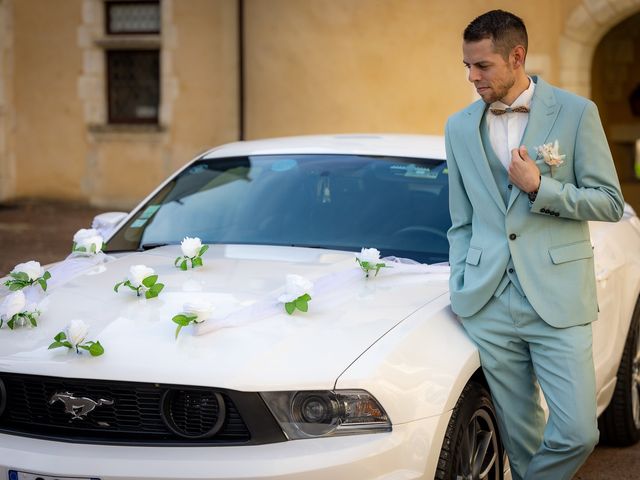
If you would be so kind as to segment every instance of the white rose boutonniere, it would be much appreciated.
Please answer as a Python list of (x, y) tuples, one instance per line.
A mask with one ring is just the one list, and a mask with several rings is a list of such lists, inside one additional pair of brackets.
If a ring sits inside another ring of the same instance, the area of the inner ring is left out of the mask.
[(172, 321), (178, 325), (175, 334), (175, 338), (177, 339), (181, 329), (186, 326), (193, 323), (195, 324), (204, 322), (209, 318), (212, 312), (212, 306), (209, 302), (203, 301), (192, 301), (184, 304), (183, 307), (183, 312), (173, 317)]
[(549, 143), (541, 145), (536, 148), (537, 152), (544, 160), (544, 162), (552, 167), (561, 165), (564, 161), (565, 155), (561, 155), (559, 152), (559, 141), (556, 139), (554, 143)]
[(16, 291), (31, 285), (38, 283), (45, 292), (47, 289), (47, 280), (51, 278), (51, 274), (42, 267), (38, 261), (29, 261), (27, 262), (16, 265), (9, 275), (12, 278), (4, 283), (11, 291)]
[(124, 285), (137, 293), (135, 294), (140, 297), (143, 292), (147, 299), (157, 297), (164, 287), (164, 284), (157, 282), (158, 278), (153, 269), (144, 265), (132, 265), (130, 269), (126, 280), (118, 283), (114, 286), (114, 291), (117, 292), (120, 287)]
[(104, 239), (96, 229), (80, 229), (74, 234), (73, 239), (72, 252), (88, 254), (95, 254), (102, 251), (104, 244)]
[(202, 255), (208, 250), (209, 246), (207, 245), (202, 245), (200, 238), (196, 237), (185, 237), (181, 243), (181, 249), (184, 256), (177, 257), (174, 263), (174, 265), (179, 267), (182, 270), (188, 270), (188, 263), (190, 262), (192, 268), (203, 266)]
[(5, 320), (8, 327), (13, 330), (15, 327), (22, 326), (29, 324), (35, 328), (37, 325), (37, 320), (41, 313), (34, 305), (28, 305), (24, 294), (22, 290), (18, 290), (5, 297), (0, 306), (0, 326), (1, 328)]
[(104, 353), (104, 349), (99, 341), (85, 341), (89, 328), (83, 320), (72, 320), (64, 331), (59, 332), (54, 338), (54, 342), (49, 345), (48, 349), (53, 349), (63, 347), (70, 349), (75, 349), (76, 353), (81, 354), (81, 349), (89, 352), (91, 356), (99, 356)]
[(308, 302), (312, 299), (311, 294), (313, 290), (313, 283), (301, 276), (293, 274), (286, 275), (285, 293), (278, 298), (279, 302), (284, 303), (285, 310), (288, 314), (292, 314), (297, 309), (303, 312), (308, 312)]
[(374, 276), (376, 276), (381, 268), (387, 267), (385, 263), (380, 260), (380, 253), (378, 249), (372, 248), (362, 248), (360, 253), (356, 255), (356, 261), (364, 272), (366, 277), (368, 278), (371, 271), (375, 270)]

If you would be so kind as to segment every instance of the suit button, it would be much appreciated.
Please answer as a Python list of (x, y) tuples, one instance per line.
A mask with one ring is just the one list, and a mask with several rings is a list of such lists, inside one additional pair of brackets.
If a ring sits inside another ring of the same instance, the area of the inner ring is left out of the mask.
[(541, 208), (540, 211), (542, 213), (546, 213), (546, 209), (545, 208)]
[(512, 274), (514, 273), (514, 269), (513, 268), (509, 268), (508, 271), (508, 272)]
[(559, 212), (554, 212), (554, 214), (557, 218), (559, 216)]
[(511, 190), (512, 190), (513, 186), (512, 184), (508, 184), (508, 189)]
[(509, 239), (511, 240), (515, 240), (516, 238), (516, 234), (513, 233), (509, 235)]

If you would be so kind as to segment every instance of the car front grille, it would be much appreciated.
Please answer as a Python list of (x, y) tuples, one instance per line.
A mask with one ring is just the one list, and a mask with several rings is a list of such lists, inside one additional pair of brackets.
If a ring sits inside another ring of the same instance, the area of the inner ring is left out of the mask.
[(275, 428), (275, 421), (261, 418), (253, 429), (246, 424), (236, 404), (240, 402), (250, 419), (269, 414), (258, 394), (202, 387), (38, 376), (0, 372), (0, 432), (78, 442), (145, 445), (150, 444), (176, 445), (195, 444), (228, 445), (266, 443), (284, 440), (282, 432)]

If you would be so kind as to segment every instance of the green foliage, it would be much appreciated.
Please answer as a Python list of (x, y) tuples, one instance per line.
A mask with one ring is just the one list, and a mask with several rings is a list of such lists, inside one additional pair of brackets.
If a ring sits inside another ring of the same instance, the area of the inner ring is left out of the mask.
[(8, 275), (12, 277), (3, 284), (8, 287), (10, 291), (16, 291), (22, 289), (35, 283), (38, 283), (45, 292), (47, 289), (47, 280), (51, 278), (51, 274), (46, 270), (42, 276), (33, 280), (29, 279), (29, 276), (24, 272), (12, 272)]
[(142, 283), (145, 287), (150, 288), (155, 284), (158, 278), (158, 275), (152, 275), (148, 277), (147, 277), (142, 280)]
[(197, 315), (187, 314), (184, 313), (176, 315), (171, 320), (178, 325), (175, 334), (175, 338), (177, 338), (182, 328), (192, 323), (197, 319)]
[(297, 309), (303, 312), (308, 312), (308, 303), (311, 299), (310, 295), (305, 293), (292, 301), (284, 304), (286, 312), (290, 315)]
[(149, 299), (157, 297), (164, 287), (164, 284), (160, 283), (154, 283), (145, 293), (145, 298)]
[(65, 333), (61, 331), (54, 338), (54, 342), (49, 345), (48, 349), (52, 349), (61, 347), (65, 347), (70, 349), (73, 348), (72, 344), (68, 341)]
[(209, 245), (202, 245), (200, 249), (197, 254), (193, 257), (181, 256), (176, 258), (173, 265), (184, 271), (188, 270), (190, 262), (192, 268), (200, 267), (203, 266), (203, 261), (201, 257), (209, 248)]
[(386, 264), (382, 262), (378, 263), (374, 263), (366, 261), (362, 261), (358, 258), (356, 258), (356, 261), (364, 272), (368, 279), (370, 271), (375, 271), (374, 277), (377, 276), (381, 268), (389, 268)]
[[(84, 350), (89, 352), (91, 356), (99, 356), (104, 353), (104, 349), (99, 341), (87, 341), (83, 343), (76, 345), (76, 352), (80, 354), (80, 349)], [(62, 348), (73, 349), (74, 347), (67, 339), (65, 332), (61, 331), (54, 337), (54, 341), (49, 345), (48, 349)]]
[(117, 292), (120, 287), (124, 285), (125, 286), (136, 292), (137, 297), (142, 295), (143, 287), (147, 289), (144, 293), (145, 293), (145, 298), (149, 299), (157, 297), (164, 287), (164, 284), (157, 282), (158, 278), (158, 275), (151, 275), (151, 276), (144, 278), (141, 285), (137, 287), (134, 287), (129, 280), (127, 280), (117, 283), (114, 287), (114, 291)]
[(99, 341), (89, 341), (77, 346), (79, 348), (88, 351), (90, 355), (95, 357), (104, 354), (104, 349)]

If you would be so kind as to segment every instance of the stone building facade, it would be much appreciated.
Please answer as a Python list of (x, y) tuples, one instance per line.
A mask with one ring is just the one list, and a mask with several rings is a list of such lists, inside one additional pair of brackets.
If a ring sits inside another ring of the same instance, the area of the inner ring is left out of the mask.
[[(532, 3), (495, 0), (0, 0), (0, 202), (32, 197), (85, 201), (102, 207), (131, 208), (160, 181), (198, 153), (210, 147), (235, 140), (301, 134), (359, 132), (396, 132), (442, 134), (446, 117), (475, 99), (461, 60), (461, 32), (472, 17), (492, 8), (508, 8), (524, 18), (531, 37), (526, 69), (559, 86), (594, 99), (600, 108), (627, 200), (640, 210), (640, 183), (635, 166), (636, 139), (640, 138), (640, 116), (631, 107), (633, 92), (640, 87), (640, 0), (538, 0)], [(118, 100), (130, 84), (137, 84), (123, 101)]]

